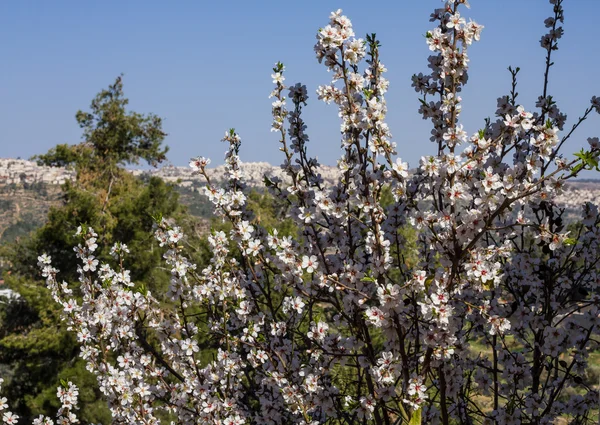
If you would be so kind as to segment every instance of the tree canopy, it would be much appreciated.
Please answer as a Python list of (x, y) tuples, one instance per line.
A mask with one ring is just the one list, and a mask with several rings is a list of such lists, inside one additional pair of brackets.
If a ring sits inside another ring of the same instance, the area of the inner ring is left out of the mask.
[(39, 252), (46, 251), (55, 258), (69, 285), (77, 283), (77, 267), (69, 260), (76, 240), (73, 235), (81, 223), (104, 230), (97, 242), (100, 258), (106, 262), (110, 257), (110, 248), (116, 240), (128, 245), (134, 255), (127, 260), (131, 278), (158, 292), (168, 284), (169, 273), (158, 268), (162, 254), (151, 235), (154, 216), (160, 213), (193, 226), (193, 221), (178, 202), (178, 195), (173, 186), (156, 177), (135, 177), (123, 167), (144, 161), (153, 166), (165, 161), (167, 149), (163, 144), (165, 135), (160, 117), (127, 110), (128, 100), (124, 95), (122, 77), (118, 77), (115, 82), (95, 97), (88, 112), (78, 111), (75, 118), (83, 130), (81, 143), (72, 145), (62, 144), (35, 158), (41, 165), (74, 167), (77, 178), (62, 185), (62, 204), (50, 209), (46, 223), (32, 232), (29, 237), (3, 248), (3, 253), (10, 265), (5, 277), (7, 284), (21, 296), (18, 301), (0, 307), (0, 362), (8, 371), (7, 389), (19, 403), (14, 410), (24, 417), (32, 417), (56, 408), (56, 386), (60, 379), (69, 379), (86, 387), (82, 397), (86, 412), (84, 420), (90, 422), (107, 422), (110, 417), (105, 404), (100, 402), (95, 378), (85, 370), (85, 363), (77, 357), (78, 350), (74, 339), (60, 320), (60, 310), (54, 302), (40, 277), (36, 264)]

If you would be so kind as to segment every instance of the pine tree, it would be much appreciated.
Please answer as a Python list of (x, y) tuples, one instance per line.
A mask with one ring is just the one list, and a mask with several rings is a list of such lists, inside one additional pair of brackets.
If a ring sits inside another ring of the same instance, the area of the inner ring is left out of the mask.
[[(37, 256), (43, 251), (52, 256), (66, 281), (75, 288), (77, 271), (70, 259), (76, 244), (73, 235), (80, 224), (89, 225), (103, 235), (98, 241), (100, 259), (109, 259), (111, 246), (118, 241), (129, 245), (132, 253), (126, 266), (131, 270), (131, 280), (158, 294), (168, 284), (169, 272), (158, 268), (162, 255), (151, 235), (154, 214), (175, 218), (181, 225), (194, 226), (194, 221), (178, 203), (178, 196), (173, 186), (155, 177), (135, 177), (124, 167), (144, 161), (153, 167), (164, 161), (167, 148), (163, 146), (165, 135), (160, 118), (152, 114), (144, 115), (127, 110), (128, 99), (124, 97), (122, 77), (118, 77), (115, 82), (93, 99), (89, 112), (77, 111), (76, 119), (83, 131), (83, 141), (73, 145), (62, 144), (35, 158), (42, 165), (70, 167), (76, 171), (76, 179), (63, 185), (62, 205), (51, 209), (45, 224), (26, 239), (10, 246), (5, 253), (12, 267), (5, 274), (6, 283), (22, 297), (18, 302), (0, 305), (0, 362), (8, 372), (9, 377), (6, 389), (19, 404), (13, 410), (27, 420), (42, 413), (49, 414), (56, 406), (55, 389), (60, 379), (71, 380), (81, 388), (82, 421), (110, 423), (109, 411), (101, 400), (94, 376), (85, 370), (84, 363), (79, 357), (75, 339), (61, 323), (58, 310), (37, 270)], [(201, 254), (203, 245), (196, 239), (190, 242)]]

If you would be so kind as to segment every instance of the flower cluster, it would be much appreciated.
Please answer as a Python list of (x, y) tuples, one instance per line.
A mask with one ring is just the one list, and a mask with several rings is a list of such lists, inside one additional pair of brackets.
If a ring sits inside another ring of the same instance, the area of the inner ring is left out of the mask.
[[(77, 408), (79, 391), (78, 387), (71, 382), (64, 382), (57, 389), (57, 396), (62, 406), (58, 409), (56, 425), (67, 425), (79, 423), (79, 420), (74, 412)], [(0, 397), (0, 413), (2, 416), (2, 423), (8, 425), (17, 425), (19, 416), (9, 411), (6, 397)], [(49, 417), (41, 415), (33, 420), (33, 425), (53, 425), (56, 423)], [(0, 377), (0, 389), (4, 380)]]

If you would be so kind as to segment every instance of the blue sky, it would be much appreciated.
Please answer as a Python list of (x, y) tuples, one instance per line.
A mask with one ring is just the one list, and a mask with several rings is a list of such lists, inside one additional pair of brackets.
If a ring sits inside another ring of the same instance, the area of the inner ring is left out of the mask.
[[(44, 152), (58, 143), (77, 143), (82, 135), (73, 117), (78, 109), (87, 109), (93, 96), (123, 72), (125, 88), (132, 109), (143, 113), (152, 112), (164, 118), (170, 162), (183, 166), (191, 156), (204, 155), (220, 165), (225, 147), (219, 141), (226, 129), (234, 126), (243, 138), (242, 160), (281, 163), (276, 135), (270, 132), (271, 66), (280, 59), (287, 67), (287, 83), (304, 82), (310, 97), (305, 116), (311, 141), (309, 151), (323, 163), (333, 165), (339, 155), (339, 124), (335, 106), (322, 104), (314, 93), (318, 85), (328, 83), (330, 75), (316, 60), (312, 50), (317, 29), (327, 24), (329, 12), (340, 7), (352, 20), (358, 37), (375, 31), (382, 44), (381, 56), (389, 71), (388, 120), (401, 157), (416, 166), (421, 155), (434, 152), (429, 137), (430, 126), (417, 115), (418, 99), (410, 84), (410, 75), (426, 70), (428, 51), (423, 35), (430, 28), (429, 13), (443, 3), (437, 0), (397, 1), (360, 2), (356, 1), (176, 1), (54, 1), (0, 2), (0, 157), (27, 157)], [(497, 97), (507, 93), (509, 85), (508, 65), (521, 66), (520, 101), (530, 108), (541, 91), (544, 54), (538, 43), (544, 31), (543, 20), (552, 13), (547, 0), (472, 0), (466, 15), (485, 26), (481, 41), (470, 48), (470, 81), (463, 93), (463, 122), (469, 134), (481, 127), (484, 118), (494, 113)], [(596, 30), (600, 7), (598, 0), (565, 1), (565, 34), (555, 58), (550, 91), (572, 123), (588, 105), (591, 95), (600, 95), (600, 58)], [(586, 137), (600, 134), (600, 116), (596, 115), (582, 126), (564, 152), (574, 152), (586, 144)]]

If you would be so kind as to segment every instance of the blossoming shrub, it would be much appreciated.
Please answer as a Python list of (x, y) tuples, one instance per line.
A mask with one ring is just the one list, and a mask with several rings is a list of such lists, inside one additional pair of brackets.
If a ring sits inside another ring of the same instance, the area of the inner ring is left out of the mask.
[[(566, 119), (546, 90), (552, 55), (562, 34), (562, 0), (552, 0), (553, 16), (544, 21), (550, 31), (540, 41), (547, 54), (543, 91), (532, 113), (517, 104), (516, 69), (510, 69), (513, 80), (510, 94), (499, 99), (496, 116), (470, 137), (460, 124), (461, 90), (467, 79), (468, 47), (479, 38), (483, 27), (460, 16), (466, 1), (450, 0), (432, 15), (438, 26), (427, 34), (430, 74), (413, 76), (413, 85), (421, 97), (420, 113), (433, 124), (432, 139), (438, 155), (423, 157), (414, 173), (399, 158), (385, 119), (387, 82), (375, 34), (356, 40), (350, 20), (337, 11), (317, 34), (316, 57), (333, 75), (332, 83), (318, 88), (318, 98), (338, 106), (341, 121), (342, 147), (337, 184), (326, 188), (317, 171), (317, 160), (308, 156), (306, 126), (300, 113), (308, 98), (304, 85), (284, 86), (283, 64), (274, 66), (273, 129), (279, 136), (288, 180), (264, 179), (271, 193), (286, 203), (299, 231), (296, 236), (263, 229), (249, 213), (239, 162), (240, 138), (232, 129), (225, 136), (229, 182), (223, 189), (212, 184), (206, 158), (194, 158), (190, 165), (207, 179), (206, 191), (218, 215), (231, 224), (231, 232), (215, 231), (208, 238), (214, 257), (202, 271), (186, 258), (181, 230), (167, 219), (157, 219), (156, 237), (165, 248), (165, 260), (172, 273), (168, 304), (159, 303), (147, 289), (130, 281), (124, 265), (128, 248), (116, 244), (114, 265), (99, 264), (94, 255), (97, 234), (90, 228), (80, 228), (80, 303), (44, 254), (39, 263), (57, 302), (63, 305), (66, 319), (82, 345), (81, 354), (97, 377), (117, 423), (158, 423), (160, 418), (178, 423), (259, 424), (453, 423), (548, 424), (560, 417), (573, 424), (594, 423), (598, 407), (598, 388), (585, 377), (589, 351), (598, 348), (600, 235), (598, 209), (593, 204), (582, 205), (582, 220), (568, 231), (553, 200), (568, 180), (598, 165), (597, 142), (571, 160), (559, 151), (581, 122), (600, 107), (597, 97), (570, 130), (563, 131)], [(200, 361), (199, 341), (210, 341), (215, 350), (210, 361)], [(384, 207), (381, 196), (390, 191), (395, 201)], [(68, 414), (60, 420), (67, 424), (76, 420)], [(416, 230), (412, 240), (406, 227)]]

